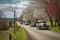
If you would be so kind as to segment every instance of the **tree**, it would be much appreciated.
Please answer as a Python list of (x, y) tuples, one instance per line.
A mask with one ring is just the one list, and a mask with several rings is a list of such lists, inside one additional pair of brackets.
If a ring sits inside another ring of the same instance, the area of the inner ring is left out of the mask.
[(3, 10), (0, 9), (0, 30), (5, 30), (9, 28), (8, 25), (9, 27), (8, 23), (8, 20), (3, 18), (5, 17)]
[(57, 4), (60, 4), (59, 1), (60, 0), (50, 0), (50, 2), (46, 5), (46, 9), (45, 9), (47, 14), (48, 14), (55, 19), (59, 26), (60, 26), (60, 20), (59, 22), (60, 18), (60, 5)]
[(4, 15), (4, 13), (2, 9), (0, 9), (0, 17), (1, 19)]

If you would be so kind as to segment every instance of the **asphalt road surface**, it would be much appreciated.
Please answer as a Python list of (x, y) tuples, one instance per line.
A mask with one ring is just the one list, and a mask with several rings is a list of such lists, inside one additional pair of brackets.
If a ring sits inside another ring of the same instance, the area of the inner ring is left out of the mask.
[[(33, 36), (31, 37), (33, 37), (37, 40), (60, 40), (60, 33), (55, 32), (48, 30), (39, 30), (34, 27), (30, 27), (29, 25), (22, 25), (20, 26), (24, 27), (26, 31), (28, 31), (29, 34)], [(19, 24), (19, 23), (18, 22), (18, 24)]]

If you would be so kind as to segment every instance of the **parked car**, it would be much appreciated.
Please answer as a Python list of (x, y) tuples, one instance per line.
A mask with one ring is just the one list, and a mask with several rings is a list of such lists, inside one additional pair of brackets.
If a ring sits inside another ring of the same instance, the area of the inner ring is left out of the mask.
[(35, 22), (31, 22), (30, 26), (31, 24), (31, 27), (35, 27), (36, 26)]
[(20, 23), (23, 24), (23, 22)]
[(46, 25), (46, 22), (45, 21), (41, 21), (36, 24), (39, 24), (35, 27), (38, 29), (47, 30), (50, 28)]
[(25, 23), (25, 25), (29, 25), (29, 23)]

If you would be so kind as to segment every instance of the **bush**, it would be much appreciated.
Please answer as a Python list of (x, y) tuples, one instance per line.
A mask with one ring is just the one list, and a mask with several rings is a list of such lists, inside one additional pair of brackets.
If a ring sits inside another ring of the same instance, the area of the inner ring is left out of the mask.
[(0, 19), (0, 30), (7, 30), (9, 28), (7, 19)]

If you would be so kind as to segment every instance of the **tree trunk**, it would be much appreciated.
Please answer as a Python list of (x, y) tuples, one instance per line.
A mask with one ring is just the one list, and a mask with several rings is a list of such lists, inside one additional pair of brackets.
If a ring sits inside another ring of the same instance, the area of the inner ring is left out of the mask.
[(57, 26), (57, 20), (55, 20), (55, 26)]
[(60, 22), (58, 16), (56, 19), (56, 22), (59, 28), (60, 28)]
[(60, 29), (60, 23), (59, 19), (57, 19), (57, 23)]
[(51, 25), (53, 25), (53, 21), (51, 16), (48, 14), (50, 21)]
[(52, 17), (48, 17), (50, 18), (51, 25), (53, 25)]

